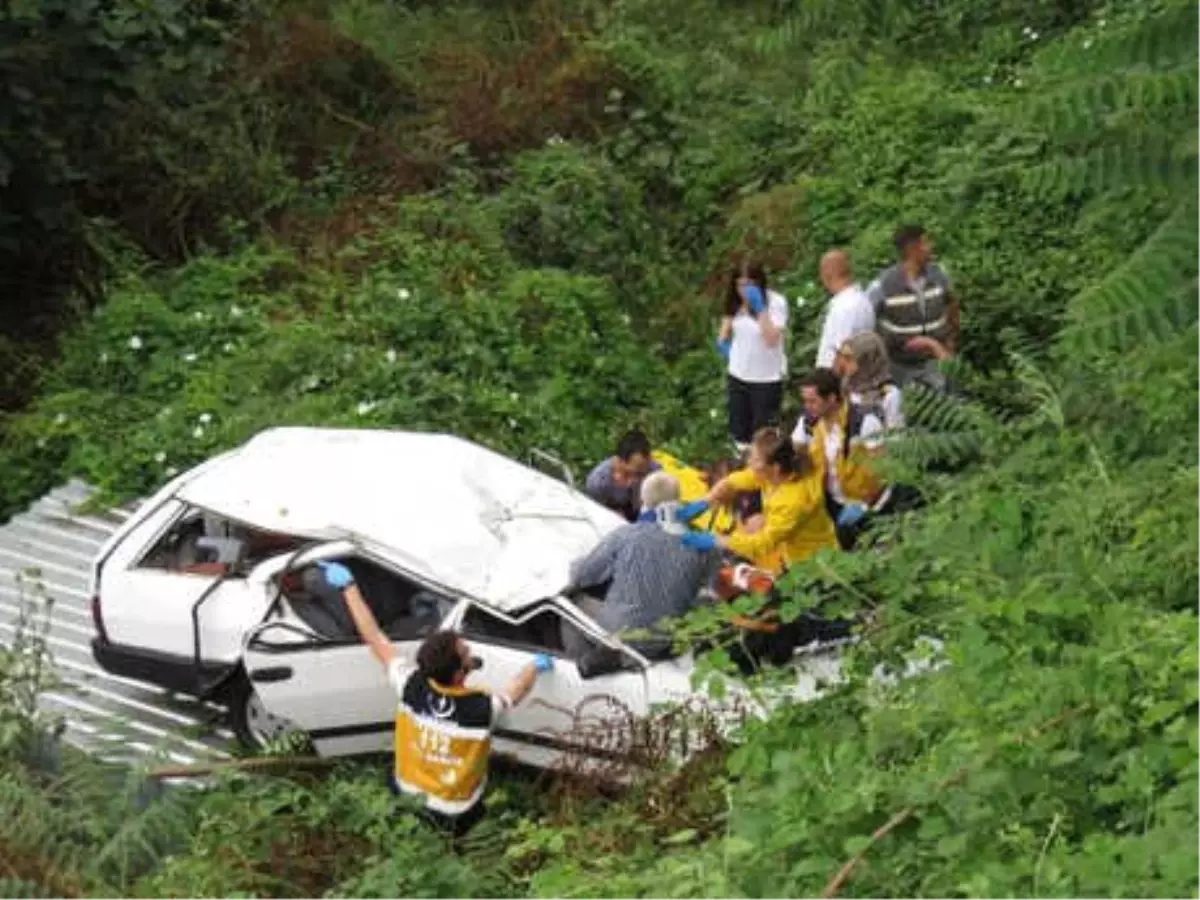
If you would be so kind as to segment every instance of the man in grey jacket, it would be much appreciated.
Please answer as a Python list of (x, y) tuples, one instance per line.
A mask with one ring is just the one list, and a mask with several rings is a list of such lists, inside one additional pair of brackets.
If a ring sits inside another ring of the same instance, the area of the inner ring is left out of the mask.
[(882, 271), (868, 289), (868, 296), (875, 310), (876, 329), (887, 346), (895, 382), (902, 388), (916, 381), (938, 392), (946, 391), (946, 380), (937, 362), (954, 357), (959, 341), (959, 302), (944, 271), (933, 260), (933, 242), (920, 225), (905, 225), (896, 232), (895, 241), (900, 262)]

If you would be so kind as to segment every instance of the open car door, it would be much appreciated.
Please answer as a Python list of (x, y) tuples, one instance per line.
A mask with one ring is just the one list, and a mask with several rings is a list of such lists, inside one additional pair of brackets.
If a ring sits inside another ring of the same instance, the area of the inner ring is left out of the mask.
[(382, 751), (390, 747), (398, 699), (381, 666), (359, 638), (339, 593), (325, 586), (314, 564), (318, 561), (338, 561), (352, 570), (364, 596), (407, 667), (414, 666), (417, 646), (454, 607), (453, 600), (413, 581), (386, 561), (375, 558), (349, 542), (341, 541), (316, 547), (293, 557), (271, 584), (278, 595), (267, 618), (248, 635), (244, 655), (247, 678), (260, 703), (271, 716), (285, 720), (310, 736), (319, 755), (326, 756)]
[(549, 601), (511, 616), (474, 602), (466, 607), (457, 627), (484, 666), (469, 676), (467, 685), (496, 692), (506, 690), (516, 675), (538, 653), (548, 653), (555, 657), (555, 669), (539, 676), (527, 697), (498, 721), (492, 733), (495, 749), (528, 764), (547, 767), (563, 762), (574, 768), (604, 767), (626, 752), (637, 734), (635, 723), (647, 714), (647, 674), (644, 662), (622, 650), (622, 659), (628, 666), (585, 678), (575, 661), (564, 653), (560, 635), (563, 624), (580, 628), (598, 640), (603, 633), (583, 616), (568, 612), (557, 602)]

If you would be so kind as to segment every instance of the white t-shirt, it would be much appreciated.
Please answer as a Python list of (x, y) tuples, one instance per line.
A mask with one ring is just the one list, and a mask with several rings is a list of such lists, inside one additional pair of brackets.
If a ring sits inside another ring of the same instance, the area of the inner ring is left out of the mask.
[(856, 283), (834, 294), (829, 302), (821, 331), (815, 365), (819, 368), (831, 368), (839, 349), (846, 340), (860, 331), (875, 331), (875, 311), (867, 293)]
[[(759, 322), (750, 313), (740, 312), (733, 318), (728, 373), (743, 382), (756, 383), (768, 383), (781, 381), (787, 373), (787, 365), (785, 347), (786, 334), (782, 335), (778, 343), (774, 347), (766, 345)], [(789, 312), (786, 298), (774, 291), (767, 291), (768, 314), (777, 328), (786, 331)]]

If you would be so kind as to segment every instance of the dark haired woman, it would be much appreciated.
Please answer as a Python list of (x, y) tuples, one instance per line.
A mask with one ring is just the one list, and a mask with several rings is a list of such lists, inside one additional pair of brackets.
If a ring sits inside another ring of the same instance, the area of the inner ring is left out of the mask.
[(756, 431), (765, 426), (777, 424), (782, 398), (782, 388), (786, 370), (785, 338), (788, 320), (787, 298), (768, 288), (765, 272), (760, 264), (746, 261), (731, 272), (717, 343), (728, 362), (728, 417), (730, 433), (739, 453), (745, 453)]
[(791, 442), (775, 428), (763, 428), (753, 436), (747, 468), (726, 476), (711, 489), (707, 498), (709, 505), (727, 505), (738, 493), (759, 490), (762, 496), (762, 514), (723, 537), (703, 532), (689, 532), (682, 537), (684, 543), (697, 549), (724, 548), (749, 560), (757, 567), (780, 574), (788, 565), (809, 558), (821, 550), (838, 546), (833, 524), (826, 510), (821, 479), (808, 453), (795, 451)]

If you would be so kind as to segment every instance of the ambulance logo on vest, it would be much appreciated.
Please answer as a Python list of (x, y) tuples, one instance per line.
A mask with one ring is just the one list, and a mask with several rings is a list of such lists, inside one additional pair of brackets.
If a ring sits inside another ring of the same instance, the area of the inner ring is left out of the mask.
[(456, 705), (451, 697), (439, 694), (433, 694), (429, 699), (427, 706), (428, 711), (431, 716), (437, 719), (443, 720), (452, 719), (456, 711)]

